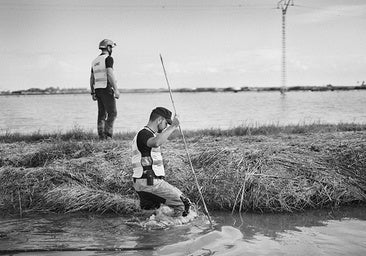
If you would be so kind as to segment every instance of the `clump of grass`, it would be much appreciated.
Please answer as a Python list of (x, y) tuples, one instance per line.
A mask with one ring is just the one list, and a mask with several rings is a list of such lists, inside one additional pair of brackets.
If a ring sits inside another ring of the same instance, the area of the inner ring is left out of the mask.
[(329, 154), (327, 161), (329, 165), (333, 166), (336, 171), (343, 174), (347, 178), (347, 183), (352, 184), (360, 188), (361, 190), (366, 191), (366, 142), (364, 141), (351, 141), (348, 143), (343, 143), (339, 144), (334, 148), (328, 148)]
[(56, 159), (67, 158), (78, 158), (90, 155), (94, 150), (94, 145), (91, 143), (69, 142), (59, 141), (51, 144), (41, 145), (37, 151), (25, 154), (13, 155), (5, 159), (1, 158), (0, 166), (7, 165), (11, 165), (17, 167), (33, 167), (44, 166), (48, 163)]
[(42, 168), (26, 168), (4, 167), (0, 169), (0, 182), (1, 186), (0, 197), (2, 200), (4, 206), (4, 210), (15, 212), (19, 211), (21, 214), (24, 210), (31, 209), (37, 205), (42, 205), (43, 201), (43, 193), (49, 189), (63, 183), (72, 183), (72, 179), (70, 177), (66, 177), (63, 173), (50, 169)]
[(112, 213), (130, 214), (139, 210), (138, 201), (135, 199), (115, 193), (111, 193), (102, 190), (92, 189), (86, 186), (69, 186), (60, 186), (48, 191), (44, 196), (45, 204), (42, 208), (44, 210), (59, 212), (77, 212), (84, 211), (102, 213), (107, 213), (114, 212)]
[[(132, 190), (132, 181), (123, 170), (130, 170), (130, 164), (124, 157), (120, 159), (117, 152), (116, 144), (112, 142), (108, 143), (103, 142), (97, 143), (99, 145), (70, 141), (57, 146), (50, 143), (43, 143), (38, 146), (42, 148), (54, 147), (64, 149), (62, 150), (44, 150), (47, 152), (54, 152), (50, 155), (35, 154), (38, 156), (42, 156), (46, 159), (38, 160), (46, 164), (35, 167), (31, 167), (27, 159), (28, 153), (23, 152), (23, 162), (21, 162), (22, 154), (16, 156), (17, 162), (13, 161), (6, 161), (4, 166), (0, 168), (0, 210), (11, 212), (20, 212), (39, 210), (51, 210), (70, 209), (70, 206), (60, 207), (60, 201), (55, 201), (58, 207), (52, 207), (49, 198), (56, 193), (49, 194), (48, 191), (57, 191), (57, 188), (66, 186), (70, 187), (89, 188), (88, 192), (92, 191), (105, 194), (97, 198), (105, 198), (106, 195), (112, 195), (117, 194), (124, 195), (126, 199), (126, 203), (129, 202), (128, 198), (133, 198), (134, 194)], [(128, 207), (123, 208), (120, 205), (113, 210), (127, 211)], [(64, 200), (67, 204), (72, 201)], [(89, 150), (85, 154), (85, 148)], [(102, 210), (108, 212), (108, 208)], [(18, 163), (16, 168), (14, 163)]]
[[(114, 191), (109, 189), (110, 183), (117, 181), (102, 171), (93, 169), (85, 171), (69, 170), (65, 168), (10, 168), (0, 169), (0, 183), (3, 189), (0, 193), (0, 197), (5, 210), (9, 212), (21, 212), (38, 210), (47, 211), (60, 211), (64, 212), (73, 211), (76, 209), (92, 211), (105, 212), (113, 211), (123, 213), (129, 212), (133, 201), (133, 190), (129, 193), (122, 193), (118, 192), (131, 190), (132, 185), (130, 181), (119, 181), (122, 183), (115, 184)], [(88, 197), (91, 201), (83, 208), (79, 206), (87, 202)], [(101, 201), (108, 201), (108, 196), (111, 196), (109, 203)], [(78, 206), (71, 207), (72, 203)], [(123, 202), (127, 205), (122, 206)], [(119, 190), (115, 189), (119, 186)]]

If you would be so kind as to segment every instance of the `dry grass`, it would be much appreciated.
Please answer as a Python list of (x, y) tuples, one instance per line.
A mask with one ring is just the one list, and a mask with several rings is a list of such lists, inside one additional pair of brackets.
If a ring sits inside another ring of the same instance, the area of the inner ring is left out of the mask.
[(61, 212), (72, 212), (85, 211), (102, 213), (109, 212), (128, 214), (130, 214), (137, 211), (138, 207), (137, 201), (131, 198), (116, 193), (112, 193), (99, 189), (93, 189), (87, 186), (73, 185), (75, 186), (66, 185), (57, 187), (48, 191), (44, 195), (45, 205), (42, 210)]
[[(115, 142), (97, 142), (53, 141), (40, 143), (33, 145), (26, 150), (18, 150), (18, 154), (14, 153), (17, 149), (16, 145), (2, 144), (1, 153), (0, 182), (1, 186), (0, 197), (0, 210), (12, 213), (16, 212), (21, 214), (27, 211), (52, 211), (61, 212), (76, 211), (75, 209), (98, 212), (111, 212), (128, 213), (133, 210), (138, 210), (136, 203), (136, 197), (133, 192), (131, 181), (127, 172), (130, 168), (128, 142), (122, 144)], [(73, 208), (71, 203), (76, 204)]]
[[(290, 212), (313, 208), (331, 207), (356, 202), (366, 202), (366, 135), (363, 131), (358, 133), (344, 133), (301, 136), (287, 136), (276, 138), (255, 137), (247, 138), (243, 137), (231, 138), (223, 137), (216, 140), (212, 137), (201, 138), (191, 150), (193, 163), (208, 206), (212, 209), (220, 209), (235, 211)], [(182, 188), (185, 193), (195, 200), (199, 200), (197, 191), (194, 187), (194, 182), (191, 172), (187, 167), (187, 162), (181, 161), (178, 168), (174, 170), (173, 178), (171, 182)], [(173, 153), (171, 158), (180, 159), (177, 155)], [(174, 179), (179, 176), (179, 180)]]
[[(344, 204), (366, 202), (366, 131), (361, 131), (350, 132), (310, 133), (303, 135), (286, 134), (282, 133), (270, 136), (259, 135), (253, 136), (188, 136), (189, 150), (196, 173), (209, 210), (280, 212), (300, 211), (310, 208), (332, 207)], [(130, 156), (130, 140), (115, 140), (104, 142), (93, 140), (71, 140), (50, 139), (36, 142), (0, 143), (0, 212), (22, 214), (29, 211), (42, 211), (65, 212), (87, 211), (103, 213), (108, 212), (127, 214), (139, 211), (137, 198), (132, 188)], [(163, 147), (167, 176), (167, 180), (178, 187), (194, 201), (200, 205), (200, 200), (181, 139), (176, 138)]]

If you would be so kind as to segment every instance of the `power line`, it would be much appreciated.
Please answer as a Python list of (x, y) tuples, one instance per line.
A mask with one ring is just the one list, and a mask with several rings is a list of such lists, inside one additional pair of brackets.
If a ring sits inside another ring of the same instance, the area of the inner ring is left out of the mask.
[(297, 4), (292, 6), (297, 7), (304, 8), (308, 9), (321, 10), (329, 10), (326, 8), (316, 7), (306, 6)]
[[(193, 4), (192, 5), (186, 4), (142, 4), (122, 4), (124, 3), (116, 4), (84, 4), (78, 3), (68, 4), (60, 2), (56, 3), (44, 2), (35, 4), (27, 2), (23, 3), (5, 2), (0, 2), (0, 9), (27, 10), (94, 10), (99, 10), (103, 9), (108, 10), (112, 9), (131, 10), (191, 10), (206, 11), (215, 10), (222, 11), (229, 10), (246, 11), (263, 10), (280, 9), (281, 3), (284, 7), (284, 2), (291, 2), (291, 6), (302, 8), (318, 10), (328, 10), (327, 8), (315, 7), (303, 5), (293, 4), (293, 0), (280, 0), (278, 3), (277, 8), (273, 8), (273, 6), (265, 4), (209, 4), (205, 5)], [(343, 10), (339, 10), (340, 13)]]
[(106, 5), (96, 4), (77, 4), (77, 3), (70, 5), (59, 3), (39, 3), (35, 4), (27, 3), (23, 3), (21, 4), (8, 2), (10, 3), (0, 3), (0, 8), (25, 9), (46, 9), (50, 8), (63, 9), (88, 9), (92, 8), (101, 9), (112, 9), (116, 8), (125, 9), (184, 9), (223, 9), (221, 8), (230, 9), (240, 9), (244, 10), (263, 9), (273, 9), (268, 5), (255, 5), (235, 4), (229, 5), (230, 4), (225, 4), (217, 5), (219, 4), (203, 5), (190, 5), (184, 4), (180, 5), (160, 4), (156, 5), (148, 4), (134, 4), (129, 5), (123, 4), (110, 4)]

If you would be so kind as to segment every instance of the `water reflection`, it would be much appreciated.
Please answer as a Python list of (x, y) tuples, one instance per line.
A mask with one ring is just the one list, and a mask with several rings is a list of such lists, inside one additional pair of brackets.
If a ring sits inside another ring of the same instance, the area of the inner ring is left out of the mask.
[(224, 212), (215, 214), (217, 222), (223, 225), (228, 225), (238, 228), (244, 235), (245, 239), (252, 239), (255, 235), (259, 234), (273, 238), (275, 238), (280, 234), (287, 231), (301, 231), (300, 227), (327, 226), (327, 221), (336, 220), (340, 221), (345, 218), (353, 218), (365, 221), (366, 219), (366, 207), (342, 207), (344, 208), (331, 209), (311, 210), (301, 213), (265, 214), (257, 214), (249, 213), (241, 214), (237, 213), (230, 215)]
[(243, 234), (237, 229), (233, 227), (229, 226), (222, 226), (220, 230), (216, 230), (203, 235), (195, 239), (183, 242), (177, 244), (171, 245), (166, 246), (158, 250), (158, 255), (168, 255), (172, 256), (185, 255), (211, 255), (216, 254), (221, 251), (225, 253), (232, 253), (237, 252), (236, 243), (243, 238)]
[(316, 210), (298, 214), (239, 214), (229, 215), (226, 213), (215, 213), (215, 221), (219, 224), (216, 228), (216, 230), (203, 235), (195, 239), (166, 246), (159, 249), (157, 255), (172, 255), (176, 256), (183, 255), (269, 255), (351, 255), (365, 255), (366, 251), (366, 224), (365, 207), (359, 208), (346, 208), (334, 210)]
[(182, 241), (191, 239), (195, 236), (198, 236), (207, 230), (209, 225), (197, 218), (197, 225), (191, 225), (181, 226), (166, 230), (144, 230), (135, 226), (129, 226), (127, 218), (112, 216), (82, 215), (48, 215), (46, 216), (32, 216), (25, 218), (0, 218), (0, 250), (36, 251), (53, 250), (67, 250), (58, 255), (79, 255), (79, 252), (74, 252), (70, 254), (69, 250), (76, 249), (74, 250), (101, 251), (106, 250), (105, 255), (114, 255), (113, 249), (125, 251), (130, 249), (134, 252), (141, 251), (140, 255), (148, 251), (152, 252), (155, 248), (169, 244), (173, 244)]

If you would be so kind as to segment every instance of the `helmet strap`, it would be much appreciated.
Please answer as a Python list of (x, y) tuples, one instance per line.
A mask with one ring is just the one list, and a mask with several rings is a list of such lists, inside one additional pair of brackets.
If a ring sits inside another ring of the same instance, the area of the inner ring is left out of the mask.
[(112, 47), (108, 45), (107, 47), (107, 51), (108, 51), (110, 57), (112, 54)]

